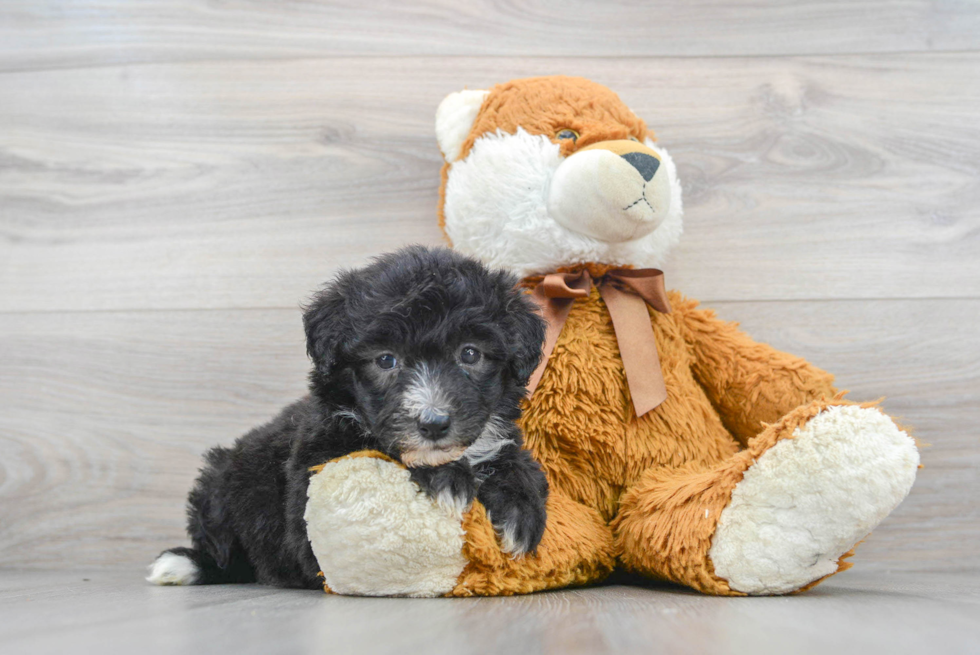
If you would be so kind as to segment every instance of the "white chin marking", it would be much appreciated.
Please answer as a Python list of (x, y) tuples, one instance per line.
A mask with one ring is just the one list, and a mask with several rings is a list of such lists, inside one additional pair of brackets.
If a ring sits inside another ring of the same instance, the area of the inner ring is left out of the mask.
[(199, 579), (199, 570), (195, 563), (187, 557), (171, 553), (162, 553), (150, 566), (146, 581), (159, 585), (192, 585)]
[(551, 182), (557, 168), (563, 161), (559, 146), (545, 136), (531, 135), (519, 127), (515, 134), (495, 133), (480, 137), (466, 158), (452, 164), (449, 171), (444, 209), (446, 231), (456, 250), (479, 259), (490, 265), (508, 269), (521, 276), (552, 271), (558, 267), (576, 263), (595, 262), (643, 267), (661, 265), (671, 247), (679, 240), (682, 230), (681, 190), (674, 163), (667, 152), (650, 141), (646, 142), (661, 158), (661, 174), (667, 175), (671, 201), (661, 224), (651, 234), (619, 243), (607, 243), (564, 227), (549, 214), (548, 203)]
[(443, 450), (431, 448), (421, 448), (405, 451), (398, 457), (404, 465), (410, 468), (425, 466), (439, 466), (453, 462), (461, 458), (464, 454), (465, 450), (461, 447), (457, 447), (449, 450)]
[(726, 579), (733, 590), (755, 595), (789, 593), (838, 570), (838, 559), (875, 528), (907, 495), (913, 483), (920, 460), (913, 440), (878, 409), (853, 406), (833, 406), (819, 413), (789, 439), (782, 440), (762, 455), (746, 472), (734, 490), (730, 504), (722, 511), (709, 553), (717, 576)]

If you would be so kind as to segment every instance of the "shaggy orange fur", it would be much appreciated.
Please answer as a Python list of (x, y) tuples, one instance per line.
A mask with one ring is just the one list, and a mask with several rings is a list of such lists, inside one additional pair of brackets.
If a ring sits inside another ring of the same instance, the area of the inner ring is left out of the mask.
[(756, 458), (779, 439), (790, 436), (802, 417), (809, 418), (828, 403), (819, 399), (833, 396), (832, 377), (802, 360), (758, 343), (673, 291), (670, 295), (673, 313), (650, 312), (669, 396), (655, 411), (637, 419), (632, 408), (610, 318), (596, 291), (589, 298), (576, 302), (537, 390), (527, 404), (523, 424), (529, 449), (543, 465), (553, 489), (596, 509), (614, 528), (617, 556), (629, 569), (691, 586), (709, 593), (734, 594), (725, 583), (714, 576), (706, 556), (716, 523), (741, 475)]
[[(740, 595), (714, 574), (707, 554), (718, 518), (743, 473), (755, 458), (780, 439), (789, 438), (797, 425), (830, 403), (846, 403), (836, 395), (832, 376), (801, 359), (756, 342), (677, 293), (671, 293), (672, 314), (649, 311), (669, 398), (664, 403), (639, 419), (635, 416), (610, 316), (595, 288), (588, 299), (576, 300), (539, 385), (527, 404), (522, 422), (528, 447), (546, 470), (553, 494), (593, 508), (613, 530), (617, 560), (630, 570), (684, 584), (708, 593)], [(494, 87), (484, 101), (460, 155), (465, 158), (477, 138), (497, 130), (513, 134), (519, 128), (554, 138), (561, 128), (579, 132), (577, 142), (560, 141), (563, 154), (599, 141), (654, 135), (608, 88), (580, 78), (546, 77), (511, 81)], [(541, 586), (537, 562), (530, 556), (521, 561), (525, 574), (493, 594)], [(442, 169), (439, 215), (442, 226), (444, 194), (450, 170), (449, 162)], [(565, 547), (579, 550), (587, 535), (568, 536)], [(593, 276), (601, 276), (610, 266), (598, 262), (586, 265)], [(532, 277), (524, 282), (530, 288), (541, 279)]]
[[(522, 423), (528, 447), (546, 472), (551, 490), (547, 528), (537, 554), (514, 560), (501, 552), (484, 509), (477, 503), (464, 519), (467, 565), (451, 595), (503, 595), (598, 581), (616, 566), (713, 594), (741, 595), (715, 574), (708, 554), (717, 523), (741, 477), (759, 456), (828, 406), (850, 404), (834, 389), (832, 376), (799, 358), (755, 341), (680, 294), (670, 292), (671, 314), (649, 311), (668, 395), (662, 404), (638, 419), (635, 414), (610, 316), (595, 287), (589, 296), (575, 301), (533, 398), (526, 401)], [(561, 128), (579, 132), (578, 142), (561, 141), (563, 153), (603, 140), (652, 137), (645, 125), (608, 88), (578, 78), (551, 77), (517, 80), (494, 87), (485, 99), (461, 151), (464, 159), (479, 136), (499, 130), (513, 134), (518, 128), (553, 138)], [(438, 217), (441, 224), (450, 163), (443, 166)], [(599, 262), (585, 265), (596, 278), (611, 267)], [(838, 571), (848, 568), (847, 554), (839, 559)], [(531, 289), (541, 278), (528, 278), (523, 284)]]
[(495, 532), (482, 505), (477, 502), (464, 518), (463, 525), (466, 534), (463, 552), (468, 562), (455, 588), (447, 595), (462, 596), (509, 595), (570, 586), (579, 586), (605, 578), (614, 569), (613, 540), (611, 530), (597, 512), (558, 493), (551, 493), (547, 503), (548, 519), (547, 528), (535, 555), (516, 559), (500, 550)]
[(553, 137), (562, 129), (572, 129), (580, 135), (574, 143), (568, 140), (562, 141), (562, 154), (567, 156), (575, 149), (580, 149), (596, 142), (626, 139), (632, 136), (640, 140), (653, 135), (644, 122), (625, 106), (616, 94), (607, 88), (581, 78), (556, 76), (515, 80), (494, 86), (483, 104), (467, 139), (462, 146), (460, 157), (465, 158), (477, 138), (489, 132), (501, 131), (513, 134), (519, 127), (531, 134), (542, 134)]

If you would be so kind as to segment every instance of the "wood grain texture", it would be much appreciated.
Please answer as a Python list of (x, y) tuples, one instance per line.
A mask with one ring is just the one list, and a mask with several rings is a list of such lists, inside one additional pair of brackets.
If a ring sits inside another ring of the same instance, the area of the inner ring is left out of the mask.
[(886, 653), (893, 655), (936, 653), (963, 655), (975, 653), (980, 635), (978, 573), (914, 573), (870, 574), (856, 570), (837, 576), (807, 594), (790, 598), (724, 598), (703, 596), (671, 586), (614, 586), (536, 594), (522, 597), (456, 599), (344, 598), (307, 590), (285, 590), (249, 585), (160, 588), (141, 582), (139, 569), (122, 571), (6, 572), (0, 577), (0, 643), (6, 655), (61, 655), (67, 651), (83, 653), (199, 654), (220, 651), (243, 655), (276, 653), (387, 654), (416, 653), (463, 655), (487, 653), (577, 655), (690, 654), (849, 654)]
[(609, 85), (657, 131), (678, 162), (685, 193), (687, 234), (668, 268), (669, 284), (706, 300), (980, 297), (980, 53), (817, 58), (635, 59), (342, 58), (319, 61), (234, 61), (2, 74), (0, 121), (0, 311), (255, 307), (291, 307), (339, 266), (361, 263), (370, 254), (410, 242), (439, 243), (435, 214), (440, 158), (432, 131), (437, 102), (449, 91), (535, 74), (578, 73)]
[[(163, 548), (184, 543), (183, 502), (207, 446), (226, 444), (304, 393), (306, 369), (299, 310), (250, 310), (0, 314), (0, 567), (12, 568), (135, 567), (146, 563)], [(857, 566), (872, 569), (960, 570), (979, 566), (980, 515), (975, 501), (980, 495), (980, 444), (973, 414), (980, 401), (980, 350), (975, 327), (980, 321), (980, 300), (879, 300), (871, 301), (724, 303), (715, 305), (723, 318), (740, 320), (751, 335), (804, 356), (838, 374), (838, 383), (860, 401), (886, 395), (885, 408), (915, 429), (918, 438), (932, 445), (921, 452), (925, 466), (909, 499), (858, 549)]]
[[(786, 0), (749, 3), (711, 0), (533, 2), (516, 0), (394, 2), (207, 0), (5, 0), (0, 15), (0, 652), (88, 651), (191, 652), (207, 643), (235, 652), (527, 652), (871, 652), (975, 651), (980, 531), (980, 339), (980, 3), (954, 0)], [(141, 569), (160, 549), (184, 542), (183, 502), (206, 447), (231, 441), (304, 393), (307, 368), (298, 305), (337, 270), (409, 242), (439, 243), (435, 211), (440, 159), (433, 133), (434, 109), (445, 94), (526, 75), (579, 74), (610, 86), (655, 129), (678, 163), (685, 190), (686, 236), (667, 267), (669, 285), (702, 300), (758, 337), (831, 369), (856, 400), (887, 396), (884, 406), (928, 445), (911, 497), (857, 550), (856, 568), (799, 599), (715, 599), (672, 588), (609, 587), (520, 598), (445, 602), (345, 599), (261, 588), (157, 589), (140, 584)], [(80, 582), (79, 567), (93, 567), (92, 582)]]
[(970, 1), (886, 0), (784, 0), (752, 3), (721, 0), (634, 2), (627, 0), (516, 1), (484, 0), (463, 3), (450, 0), (358, 2), (350, 0), (264, 3), (252, 1), (158, 0), (151, 2), (108, 0), (97, 2), (37, 2), (33, 0), (6, 0), (0, 7), (0, 70), (16, 70), (198, 60), (305, 58), (354, 55), (657, 56), (781, 55), (969, 50), (980, 49), (980, 6)]

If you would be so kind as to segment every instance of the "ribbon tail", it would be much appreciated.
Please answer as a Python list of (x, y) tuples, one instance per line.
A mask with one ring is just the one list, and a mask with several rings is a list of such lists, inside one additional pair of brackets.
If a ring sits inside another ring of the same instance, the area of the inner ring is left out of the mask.
[(588, 296), (593, 282), (587, 271), (584, 270), (577, 274), (547, 274), (530, 295), (532, 301), (537, 304), (546, 322), (546, 333), (539, 364), (529, 379), (527, 390), (528, 395), (532, 394), (540, 381), (576, 298)]
[(600, 291), (612, 319), (636, 416), (640, 417), (657, 407), (667, 399), (667, 393), (650, 318), (644, 299), (631, 293), (623, 292), (611, 285), (601, 285)]

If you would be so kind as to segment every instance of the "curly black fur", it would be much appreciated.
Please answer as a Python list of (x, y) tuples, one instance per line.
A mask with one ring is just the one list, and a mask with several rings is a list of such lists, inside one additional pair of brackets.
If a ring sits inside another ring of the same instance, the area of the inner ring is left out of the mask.
[(538, 464), (522, 448), (522, 435), (516, 425), (527, 381), (539, 361), (544, 325), (509, 273), (489, 270), (477, 262), (450, 251), (415, 246), (379, 258), (363, 269), (344, 272), (312, 300), (303, 316), (311, 362), (310, 395), (286, 408), (276, 419), (238, 439), (232, 447), (211, 449), (188, 501), (188, 531), (194, 548), (175, 548), (160, 554), (190, 559), (194, 573), (178, 582), (202, 584), (255, 581), (283, 586), (317, 588), (319, 567), (308, 543), (304, 518), (310, 467), (358, 450), (377, 449), (410, 464), (411, 478), (433, 498), (462, 507), (477, 497), (485, 506), (506, 547), (516, 554), (535, 550), (544, 531), (547, 482)]

